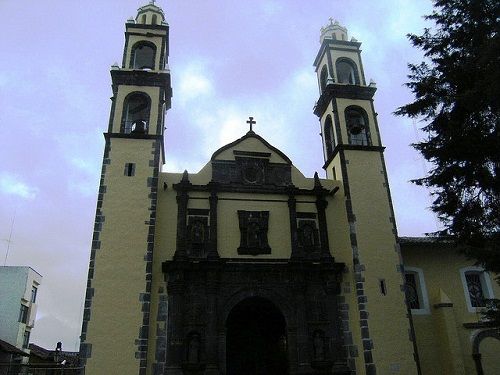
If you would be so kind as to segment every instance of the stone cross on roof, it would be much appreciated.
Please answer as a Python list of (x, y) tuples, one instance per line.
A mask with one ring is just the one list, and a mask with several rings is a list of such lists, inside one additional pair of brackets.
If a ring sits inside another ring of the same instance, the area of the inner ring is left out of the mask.
[(247, 122), (250, 126), (250, 132), (253, 132), (253, 125), (256, 124), (256, 121), (254, 121), (252, 116), (249, 116), (249, 120), (246, 121), (246, 124)]

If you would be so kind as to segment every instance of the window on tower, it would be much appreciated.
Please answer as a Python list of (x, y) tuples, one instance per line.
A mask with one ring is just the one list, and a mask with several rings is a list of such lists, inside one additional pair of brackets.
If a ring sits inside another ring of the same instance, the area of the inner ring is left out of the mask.
[(152, 18), (152, 24), (155, 25), (157, 24), (157, 15), (153, 15)]
[(150, 103), (149, 97), (143, 93), (133, 93), (128, 96), (125, 101), (124, 110), (122, 130), (125, 133), (146, 133), (149, 125)]
[(156, 47), (154, 44), (146, 42), (139, 42), (134, 45), (132, 49), (131, 56), (130, 68), (135, 69), (154, 69), (155, 65), (155, 61)]
[(325, 89), (327, 84), (328, 74), (327, 67), (328, 66), (324, 65), (321, 71), (320, 76), (320, 84), (321, 92), (324, 92)]
[(335, 141), (334, 137), (332, 120), (330, 115), (329, 114), (326, 118), (325, 122), (324, 131), (324, 139), (326, 151), (326, 158), (329, 159), (333, 153), (333, 151), (335, 147)]
[(352, 60), (344, 58), (340, 58), (342, 59), (338, 59), (336, 63), (337, 79), (339, 83), (350, 84), (359, 84), (359, 80), (357, 72), (356, 66)]
[(368, 128), (368, 123), (366, 114), (361, 108), (357, 107), (350, 107), (346, 109), (345, 114), (347, 129), (348, 134), (349, 144), (354, 145), (360, 145), (365, 146), (370, 145), (370, 136)]

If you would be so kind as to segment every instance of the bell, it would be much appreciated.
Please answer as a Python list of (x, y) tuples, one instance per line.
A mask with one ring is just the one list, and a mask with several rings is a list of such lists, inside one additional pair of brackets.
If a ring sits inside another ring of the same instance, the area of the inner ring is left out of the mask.
[(352, 125), (349, 130), (351, 134), (356, 135), (361, 133), (362, 132), (362, 128), (359, 123)]
[(146, 125), (145, 121), (142, 120), (138, 120), (134, 122), (132, 128), (132, 133), (145, 133), (146, 128), (145, 124)]

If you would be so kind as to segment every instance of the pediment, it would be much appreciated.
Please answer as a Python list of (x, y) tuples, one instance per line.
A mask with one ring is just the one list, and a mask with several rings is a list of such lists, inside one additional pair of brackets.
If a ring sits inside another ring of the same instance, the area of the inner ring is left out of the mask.
[(267, 159), (269, 163), (285, 164), (290, 165), (292, 164), (291, 160), (282, 152), (278, 149), (270, 144), (263, 138), (254, 132), (250, 130), (247, 134), (233, 142), (222, 147), (215, 151), (211, 158), (212, 161), (236, 161), (237, 159), (246, 157), (251, 158), (256, 158)]
[(280, 186), (285, 187), (292, 184), (291, 170), (292, 164), (290, 160), (286, 155), (259, 136), (252, 131), (250, 131), (243, 137), (221, 148), (214, 153), (211, 159), (212, 169), (212, 181), (219, 183), (237, 185), (258, 187), (259, 186)]

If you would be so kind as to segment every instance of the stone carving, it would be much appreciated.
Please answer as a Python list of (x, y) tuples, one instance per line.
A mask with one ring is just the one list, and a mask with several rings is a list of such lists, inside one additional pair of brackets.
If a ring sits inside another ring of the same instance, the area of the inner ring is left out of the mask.
[(285, 187), (291, 185), (291, 166), (286, 164), (269, 163), (267, 158), (237, 156), (236, 161), (212, 161), (212, 180), (219, 183), (227, 184), (231, 184), (235, 187), (239, 186), (244, 187), (252, 186), (258, 189), (264, 186), (274, 186)]
[(195, 333), (194, 333), (190, 335), (188, 344), (187, 361), (190, 364), (198, 364), (200, 361), (200, 349), (201, 347), (200, 338), (199, 334)]
[(240, 241), (240, 246), (238, 249), (238, 254), (252, 255), (265, 254), (271, 254), (271, 249), (268, 244), (267, 234), (268, 228), (269, 211), (238, 211), (239, 224), (241, 236)]
[(208, 247), (207, 245), (209, 241), (209, 228), (208, 224), (209, 218), (209, 210), (198, 210), (188, 210), (187, 231), (187, 245), (188, 255), (191, 257), (204, 257)]
[(314, 332), (313, 337), (313, 361), (324, 361), (325, 359), (325, 341), (324, 332), (320, 330), (318, 330)]
[(319, 251), (320, 247), (319, 235), (319, 231), (317, 227), (316, 214), (312, 213), (297, 213), (297, 229), (298, 247), (302, 249), (306, 254), (311, 254)]

